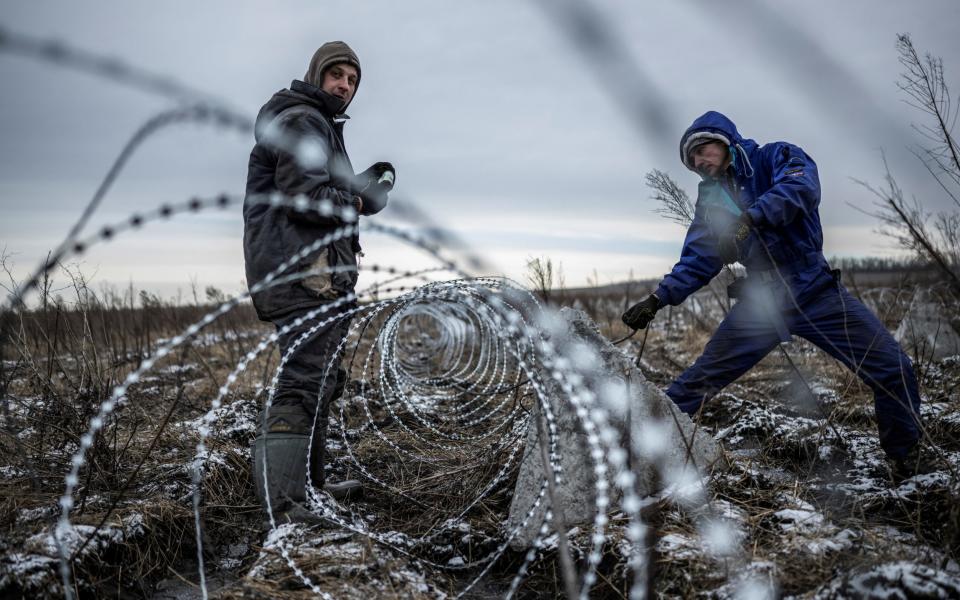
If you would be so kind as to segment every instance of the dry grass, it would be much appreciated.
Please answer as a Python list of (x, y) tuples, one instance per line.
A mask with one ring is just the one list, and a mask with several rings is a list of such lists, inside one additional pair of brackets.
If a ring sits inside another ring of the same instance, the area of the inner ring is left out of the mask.
[[(807, 381), (820, 390), (812, 401), (784, 358), (774, 353), (708, 404), (700, 425), (724, 440), (731, 468), (713, 474), (711, 507), (728, 512), (743, 535), (737, 556), (713, 557), (702, 547), (697, 524), (702, 514), (666, 500), (644, 516), (656, 532), (652, 591), (660, 595), (685, 597), (720, 588), (734, 577), (768, 563), (784, 594), (806, 594), (838, 573), (902, 557), (940, 567), (958, 559), (958, 480), (946, 467), (942, 478), (908, 489), (890, 487), (879, 461), (869, 391), (827, 356), (801, 343), (787, 349)], [(511, 499), (515, 471), (461, 519), (469, 535), (445, 523), (464, 510), (504, 465), (511, 445), (449, 440), (448, 435), (481, 435), (484, 427), (455, 429), (440, 421), (427, 421), (445, 436), (402, 413), (403, 428), (391, 417), (372, 382), (353, 381), (344, 406), (346, 440), (331, 426), (330, 468), (335, 478), (358, 476), (345, 444), (361, 466), (389, 487), (369, 486), (365, 499), (340, 509), (374, 533), (393, 532), (413, 542), (402, 552), (357, 534), (332, 531), (290, 533), (295, 562), (318, 585), (338, 597), (432, 597), (436, 592), (455, 593), (478, 572), (434, 569), (410, 557), (442, 564), (457, 556), (469, 562), (488, 555), (503, 540), (501, 527)], [(140, 518), (143, 529), (83, 554), (74, 562), (74, 576), (83, 595), (149, 595), (157, 580), (197, 580), (189, 465), (195, 454), (196, 424), (235, 364), (268, 330), (249, 318), (213, 328), (212, 334), (162, 361), (127, 392), (127, 400), (110, 419), (88, 455), (71, 520), (76, 525), (98, 525), (105, 517), (107, 530), (118, 531)], [(123, 342), (116, 332), (98, 337), (75, 325), (59, 338), (41, 335), (53, 322), (84, 322), (80, 313), (20, 315), (16, 343), (6, 347), (12, 410), (0, 448), (6, 469), (0, 481), (0, 523), (5, 561), (39, 532), (50, 531), (71, 455), (100, 402), (160, 338), (172, 336), (198, 310), (193, 306), (185, 316), (165, 307), (164, 318), (145, 319), (134, 311), (122, 318), (151, 325)], [(275, 354), (258, 358), (232, 388), (208, 448), (201, 513), (207, 572), (227, 583), (217, 594), (222, 598), (290, 598), (313, 597), (261, 532), (261, 513), (252, 495), (249, 456), (252, 427), (233, 425), (256, 413), (277, 360)], [(663, 311), (645, 342), (642, 367), (649, 380), (664, 386), (693, 361), (722, 315), (726, 298), (708, 291), (699, 309)], [(924, 398), (938, 410), (925, 418), (931, 442), (946, 452), (955, 472), (960, 451), (959, 361), (924, 365)], [(625, 598), (632, 576), (625, 569), (624, 518), (614, 511), (594, 598)], [(533, 564), (519, 597), (555, 597), (561, 589), (555, 550), (545, 550)], [(627, 334), (618, 318), (626, 299), (624, 297), (577, 298), (613, 340)], [(509, 550), (469, 597), (502, 595), (524, 557)], [(10, 562), (3, 562), (5, 593), (39, 594), (56, 580), (54, 564), (39, 588), (9, 575)], [(823, 524), (811, 529), (786, 527), (782, 511), (800, 508), (816, 514)], [(582, 565), (589, 547), (589, 530), (572, 537), (574, 557)], [(531, 406), (528, 388), (512, 390), (504, 409)], [(358, 378), (371, 341), (368, 336), (357, 345), (351, 373)], [(137, 348), (136, 339), (150, 339), (137, 359), (117, 360), (121, 348)], [(365, 392), (380, 437), (370, 426), (357, 398)], [(889, 324), (903, 307), (895, 303), (879, 307)], [(643, 338), (635, 336), (622, 345), (627, 353), (639, 353)], [(810, 550), (825, 539), (837, 541), (837, 550)], [(856, 534), (846, 542), (837, 536), (848, 530)]]

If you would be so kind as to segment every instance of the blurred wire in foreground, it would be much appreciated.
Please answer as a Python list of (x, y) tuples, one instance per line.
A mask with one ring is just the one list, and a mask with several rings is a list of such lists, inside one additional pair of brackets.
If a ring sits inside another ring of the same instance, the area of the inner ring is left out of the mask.
[(227, 103), (204, 92), (190, 88), (171, 77), (156, 74), (126, 63), (116, 58), (100, 56), (77, 48), (71, 47), (58, 40), (44, 40), (13, 32), (0, 25), (0, 52), (20, 55), (84, 72), (169, 98), (181, 102), (204, 103), (233, 113)]
[(597, 68), (600, 83), (620, 106), (626, 118), (641, 137), (655, 146), (667, 144), (672, 146), (677, 135), (677, 127), (668, 108), (667, 99), (643, 68), (633, 57), (627, 44), (616, 32), (609, 18), (589, 0), (541, 0), (537, 3), (549, 17), (553, 19), (576, 49), (590, 65)]

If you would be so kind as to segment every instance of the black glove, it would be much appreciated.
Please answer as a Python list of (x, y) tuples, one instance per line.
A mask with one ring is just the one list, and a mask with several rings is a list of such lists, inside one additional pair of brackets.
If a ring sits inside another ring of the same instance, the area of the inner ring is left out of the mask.
[(388, 162), (378, 162), (356, 176), (354, 183), (354, 190), (363, 200), (362, 214), (368, 215), (377, 213), (387, 205), (388, 193), (394, 186), (396, 173), (392, 164)]
[(743, 241), (749, 236), (752, 225), (752, 220), (747, 212), (745, 212), (724, 231), (719, 235), (718, 244), (718, 254), (724, 265), (738, 262), (741, 258), (738, 244)]
[(651, 294), (648, 298), (630, 307), (622, 316), (622, 321), (629, 327), (635, 330), (640, 329), (645, 329), (661, 306), (660, 300), (655, 294)]
[[(385, 186), (388, 191), (394, 186), (395, 182), (396, 172), (394, 166), (389, 162), (382, 161), (375, 163), (356, 177), (365, 187), (370, 184), (378, 182), (381, 186)], [(383, 177), (386, 173), (390, 173), (387, 177)]]

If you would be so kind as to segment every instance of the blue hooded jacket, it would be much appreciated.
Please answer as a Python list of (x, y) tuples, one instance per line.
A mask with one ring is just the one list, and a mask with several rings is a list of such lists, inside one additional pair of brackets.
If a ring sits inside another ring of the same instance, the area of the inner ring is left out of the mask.
[(655, 293), (664, 305), (678, 305), (718, 274), (723, 266), (718, 253), (718, 236), (743, 210), (749, 214), (754, 224), (751, 234), (739, 246), (741, 260), (749, 272), (778, 268), (798, 293), (828, 268), (822, 254), (823, 235), (819, 217), (820, 187), (816, 164), (802, 149), (786, 142), (774, 142), (760, 146), (752, 139), (742, 138), (732, 121), (719, 112), (710, 111), (695, 120), (680, 140), (681, 161), (687, 164), (684, 150), (691, 137), (705, 137), (727, 141), (734, 159), (726, 174), (717, 180), (706, 176), (699, 187), (694, 219), (688, 229), (679, 261), (659, 285)]

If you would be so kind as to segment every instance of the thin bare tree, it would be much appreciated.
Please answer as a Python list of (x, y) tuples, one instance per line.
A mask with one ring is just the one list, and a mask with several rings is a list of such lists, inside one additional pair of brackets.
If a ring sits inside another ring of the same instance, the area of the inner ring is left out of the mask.
[(899, 60), (904, 69), (897, 85), (907, 96), (904, 102), (925, 114), (927, 122), (911, 125), (922, 140), (911, 149), (945, 193), (958, 206), (958, 211), (933, 213), (924, 209), (917, 199), (907, 200), (892, 174), (884, 156), (885, 186), (879, 187), (857, 180), (878, 198), (872, 215), (881, 222), (880, 232), (892, 238), (902, 248), (933, 264), (956, 295), (960, 296), (960, 176), (960, 153), (953, 132), (958, 116), (958, 107), (953, 105), (948, 85), (945, 80), (942, 59), (927, 53), (921, 57), (907, 34), (900, 34), (897, 38)]
[(658, 202), (659, 206), (654, 212), (684, 227), (688, 226), (693, 220), (695, 208), (688, 195), (671, 177), (668, 173), (657, 169), (653, 169), (645, 175), (646, 184), (653, 192), (652, 198)]
[(932, 175), (956, 205), (960, 207), (960, 151), (953, 135), (953, 130), (957, 120), (959, 107), (952, 104), (949, 88), (945, 82), (942, 58), (926, 53), (921, 59), (908, 34), (899, 34), (897, 41), (900, 63), (905, 67), (897, 86), (908, 96), (906, 103), (926, 114), (933, 124), (912, 124), (913, 129), (925, 140), (924, 144), (913, 149)]
[(561, 298), (555, 299), (561, 301), (565, 290), (565, 279), (561, 264), (557, 263), (556, 270), (551, 259), (537, 257), (528, 259), (526, 278), (534, 292), (538, 294), (544, 302), (549, 303), (555, 300), (553, 296), (555, 291)]

